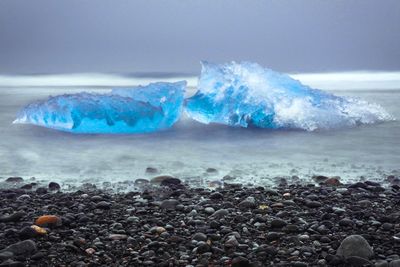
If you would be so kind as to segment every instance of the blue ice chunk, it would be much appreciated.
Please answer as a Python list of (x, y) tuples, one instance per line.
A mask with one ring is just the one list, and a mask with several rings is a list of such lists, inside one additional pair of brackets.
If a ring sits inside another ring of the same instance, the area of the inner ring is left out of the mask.
[(46, 100), (38, 101), (27, 105), (19, 114), (14, 123), (27, 123), (74, 133), (147, 133), (169, 128), (179, 119), (182, 110), (186, 85), (185, 81), (181, 82), (171, 83), (160, 82), (151, 84), (147, 86), (140, 86), (128, 89), (114, 89), (111, 93), (105, 94), (88, 93), (68, 94), (50, 97)]
[(341, 97), (319, 90), (313, 89), (305, 85), (285, 74), (266, 69), (255, 63), (246, 62), (238, 63), (234, 62), (223, 64), (214, 64), (202, 61), (202, 70), (197, 93), (185, 101), (185, 111), (193, 119), (203, 123), (215, 123), (233, 126), (246, 127), (297, 129), (302, 129), (310, 131), (321, 129), (327, 129), (379, 122), (393, 119), (393, 117), (377, 104), (369, 103), (363, 100), (347, 97)]

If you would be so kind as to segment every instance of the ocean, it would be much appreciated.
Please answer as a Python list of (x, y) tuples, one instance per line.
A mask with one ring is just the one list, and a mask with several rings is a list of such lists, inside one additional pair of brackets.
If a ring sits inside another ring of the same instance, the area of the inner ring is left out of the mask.
[[(172, 129), (152, 134), (120, 135), (83, 135), (66, 133), (30, 125), (12, 124), (19, 110), (32, 101), (46, 98), (50, 95), (87, 91), (94, 92), (108, 92), (113, 87), (143, 84), (156, 80), (171, 81), (188, 80), (189, 86), (188, 95), (193, 94), (196, 86), (196, 77), (176, 76), (166, 75), (162, 77), (109, 75), (101, 74), (76, 74), (64, 75), (0, 76), (0, 178), (19, 176), (26, 178), (34, 177), (38, 180), (59, 182), (63, 184), (79, 184), (89, 182), (100, 186), (106, 182), (117, 183), (142, 178), (149, 179), (157, 174), (146, 174), (146, 167), (158, 168), (158, 174), (172, 175), (194, 185), (205, 186), (212, 181), (218, 181), (229, 176), (229, 182), (257, 185), (273, 185), (283, 177), (294, 181), (311, 182), (312, 175), (340, 176), (342, 181), (349, 182), (364, 179), (382, 181), (389, 175), (400, 175), (400, 124), (398, 120), (378, 124), (325, 131), (275, 130), (234, 128), (220, 125), (204, 125), (191, 120), (184, 116)], [(341, 74), (308, 74), (292, 75), (305, 83), (331, 92), (338, 95), (358, 97), (381, 105), (396, 118), (400, 118), (400, 95), (398, 74), (388, 73), (343, 73)]]

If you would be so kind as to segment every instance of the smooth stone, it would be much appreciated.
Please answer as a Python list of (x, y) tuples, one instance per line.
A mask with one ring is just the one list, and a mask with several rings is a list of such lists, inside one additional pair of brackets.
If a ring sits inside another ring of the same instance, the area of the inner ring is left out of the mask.
[(389, 231), (393, 229), (394, 225), (390, 223), (385, 223), (381, 225), (381, 228), (385, 231)]
[(50, 182), (48, 186), (49, 190), (52, 191), (57, 191), (61, 189), (61, 187), (58, 183), (54, 182)]
[(19, 183), (24, 181), (25, 180), (21, 177), (10, 177), (5, 180), (5, 181), (9, 183)]
[(268, 241), (272, 241), (280, 239), (281, 235), (280, 233), (274, 232), (269, 232), (266, 234), (266, 238)]
[(254, 197), (247, 197), (247, 198), (239, 203), (238, 206), (241, 209), (254, 209), (256, 206), (256, 202)]
[(9, 259), (5, 261), (0, 264), (1, 267), (22, 267), (27, 266), (24, 263), (16, 261), (11, 260), (13, 259)]
[(316, 182), (319, 183), (324, 182), (328, 179), (330, 178), (322, 175), (314, 175), (313, 177), (312, 175), (312, 179)]
[(239, 246), (239, 243), (234, 235), (232, 235), (228, 237), (224, 244), (225, 247), (231, 248)]
[(210, 194), (209, 198), (215, 200), (219, 200), (223, 199), (223, 195), (221, 193), (217, 192), (214, 192)]
[(26, 190), (31, 190), (33, 188), (32, 184), (26, 184), (22, 186), (19, 188)]
[(32, 256), (31, 257), (32, 260), (36, 260), (36, 261), (41, 259), (45, 257), (46, 255), (46, 253), (40, 251), (36, 253)]
[(161, 185), (162, 182), (166, 180), (172, 179), (176, 179), (175, 177), (168, 175), (162, 175), (154, 177), (150, 180), (150, 183), (155, 184)]
[(367, 189), (368, 187), (365, 183), (361, 182), (357, 182), (353, 184), (348, 187), (349, 188), (358, 188)]
[(277, 203), (275, 203), (271, 204), (271, 208), (276, 208), (281, 209), (285, 207), (283, 203), (279, 202)]
[(36, 243), (32, 240), (24, 240), (11, 245), (2, 250), (1, 252), (8, 251), (12, 252), (14, 255), (21, 256), (29, 256), (37, 252), (37, 247)]
[(308, 201), (310, 200), (306, 201), (305, 205), (310, 208), (317, 208), (322, 206), (321, 202), (317, 201)]
[(310, 236), (308, 235), (300, 235), (299, 238), (300, 241), (306, 241), (310, 239)]
[(296, 261), (298, 262), (295, 262), (291, 265), (294, 267), (306, 267), (309, 265), (307, 263)]
[(340, 220), (339, 223), (340, 226), (352, 226), (354, 224), (352, 220), (348, 218), (344, 218)]
[(207, 241), (207, 235), (206, 235), (203, 233), (197, 233), (193, 235), (192, 238), (193, 240), (200, 241)]
[(202, 241), (200, 241), (197, 245), (197, 252), (201, 254), (206, 253), (210, 251), (210, 247), (206, 242)]
[(343, 240), (337, 250), (337, 255), (346, 258), (353, 256), (362, 257), (360, 258), (368, 259), (374, 255), (372, 248), (369, 244), (365, 238), (359, 235), (350, 235)]
[(124, 234), (110, 234), (109, 237), (109, 239), (114, 240), (124, 240), (128, 239), (128, 236)]
[(0, 217), (0, 222), (15, 222), (19, 221), (24, 217), (26, 216), (26, 213), (22, 211), (19, 211), (9, 215), (4, 215)]
[(211, 207), (206, 207), (204, 210), (205, 213), (209, 214), (209, 215), (214, 213), (215, 211), (215, 209)]
[(175, 187), (181, 185), (181, 180), (177, 178), (171, 177), (172, 178), (168, 178), (164, 180), (160, 183), (161, 186), (170, 187)]
[(364, 183), (371, 186), (381, 186), (380, 183), (371, 181), (365, 181)]
[(281, 228), (287, 225), (287, 224), (284, 220), (280, 219), (275, 219), (271, 221), (271, 227), (274, 228)]
[(227, 216), (229, 213), (229, 211), (225, 209), (222, 209), (218, 210), (211, 215), (210, 217), (215, 218), (221, 218)]
[(40, 188), (37, 188), (35, 192), (38, 194), (39, 194), (43, 195), (48, 193), (48, 192), (47, 188), (43, 187), (38, 187)]
[(21, 195), (18, 197), (17, 198), (18, 201), (23, 201), (31, 199), (31, 196), (27, 194), (22, 194), (24, 195)]
[(358, 201), (358, 203), (359, 205), (364, 207), (368, 207), (372, 205), (371, 201), (367, 200), (360, 200), (362, 201)]
[(139, 222), (140, 220), (140, 218), (135, 216), (131, 216), (127, 218), (127, 222), (132, 222), (130, 223), (135, 222)]
[(340, 178), (341, 177), (332, 177), (328, 179), (323, 183), (330, 186), (337, 186), (341, 185)]
[(333, 207), (332, 209), (335, 214), (340, 215), (344, 214), (346, 210), (342, 208), (337, 207)]
[(50, 227), (58, 227), (62, 225), (62, 219), (59, 217), (55, 215), (44, 215), (42, 216), (41, 216), (35, 220), (35, 224), (39, 226)]
[(322, 243), (330, 243), (331, 241), (331, 239), (330, 238), (326, 236), (322, 236), (320, 240)]
[(160, 206), (162, 209), (171, 210), (175, 210), (178, 204), (180, 204), (180, 202), (178, 200), (174, 199), (166, 199), (168, 200), (163, 200), (160, 205)]
[(95, 202), (99, 202), (103, 200), (103, 197), (98, 195), (95, 195), (93, 196), (89, 199)]
[(389, 263), (389, 267), (400, 267), (400, 259), (396, 259), (398, 260), (394, 260)]
[(32, 227), (28, 226), (26, 226), (20, 230), (19, 235), (20, 239), (24, 240), (27, 239), (33, 238), (37, 236), (38, 236), (38, 234)]
[(299, 232), (299, 228), (298, 226), (294, 224), (289, 224), (291, 225), (287, 225), (284, 229), (285, 232), (290, 233), (295, 233)]
[(111, 203), (105, 201), (101, 201), (97, 203), (95, 207), (97, 209), (102, 209), (107, 210), (111, 208)]
[(233, 258), (231, 264), (232, 267), (251, 267), (253, 266), (248, 259), (242, 256), (238, 256), (238, 257)]

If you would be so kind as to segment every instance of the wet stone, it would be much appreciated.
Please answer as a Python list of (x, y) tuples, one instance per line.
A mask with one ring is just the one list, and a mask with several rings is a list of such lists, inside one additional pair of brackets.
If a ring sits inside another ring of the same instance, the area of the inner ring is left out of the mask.
[(54, 182), (50, 182), (48, 186), (49, 190), (52, 191), (57, 191), (61, 189), (61, 187), (58, 183)]
[(248, 197), (244, 200), (238, 204), (239, 208), (242, 209), (254, 209), (256, 207), (256, 203), (255, 198), (250, 196), (251, 197)]
[(368, 259), (373, 256), (373, 252), (371, 247), (369, 244), (362, 236), (358, 235), (351, 235), (347, 237), (341, 242), (341, 243), (337, 251), (337, 255), (342, 256), (346, 258), (353, 256), (362, 257), (360, 258)]
[(21, 177), (10, 177), (5, 180), (7, 183), (20, 183), (24, 181), (25, 180)]
[(13, 213), (9, 215), (6, 215), (0, 216), (0, 222), (15, 222), (19, 221), (28, 214), (25, 213), (27, 212), (22, 211), (18, 211), (18, 212)]
[(32, 240), (23, 240), (25, 241), (18, 242), (7, 247), (1, 251), (0, 252), (8, 251), (13, 253), (14, 255), (27, 257), (37, 252), (37, 247), (36, 243)]
[(160, 206), (161, 206), (162, 209), (171, 210), (175, 210), (177, 206), (180, 202), (178, 200), (174, 199), (168, 199), (163, 201), (162, 201)]
[(111, 203), (105, 201), (101, 201), (97, 203), (95, 207), (97, 209), (102, 209), (107, 210), (111, 208)]
[(194, 234), (192, 238), (193, 240), (202, 241), (207, 241), (207, 235), (206, 235), (202, 233), (197, 233), (195, 234)]
[(287, 225), (287, 224), (284, 220), (280, 219), (275, 219), (271, 221), (271, 227), (274, 228), (281, 228)]
[(221, 218), (227, 216), (229, 213), (229, 211), (225, 209), (222, 209), (218, 210), (211, 215), (210, 217), (215, 218)]

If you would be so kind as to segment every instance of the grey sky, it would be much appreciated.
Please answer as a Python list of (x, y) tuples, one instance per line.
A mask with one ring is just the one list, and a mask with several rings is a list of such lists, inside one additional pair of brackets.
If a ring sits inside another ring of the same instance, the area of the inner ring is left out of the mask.
[(253, 0), (234, 1), (230, 0), (146, 0), (140, 1), (92, 0), (67, 0), (63, 1), (45, 0), (0, 0), (0, 73), (128, 72), (157, 72), (161, 71), (191, 73), (198, 73), (200, 68), (199, 61), (204, 60), (219, 62), (249, 60), (277, 70), (295, 72), (361, 70), (400, 70), (400, 0), (346, 0), (340, 1), (306, 0), (302, 1), (290, 0), (263, 1)]

